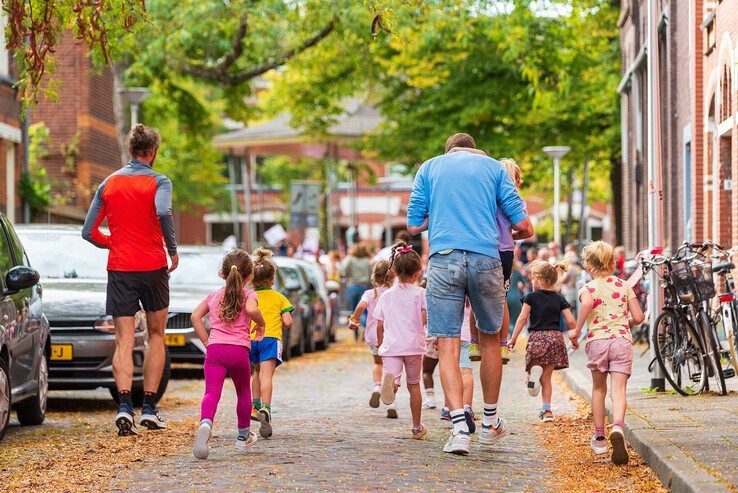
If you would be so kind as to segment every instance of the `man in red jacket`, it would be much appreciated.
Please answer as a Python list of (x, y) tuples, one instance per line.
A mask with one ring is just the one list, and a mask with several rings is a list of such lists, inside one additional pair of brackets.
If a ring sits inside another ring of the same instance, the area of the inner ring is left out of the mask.
[[(138, 123), (130, 132), (128, 138), (129, 153), (132, 157), (128, 164), (105, 179), (96, 192), (85, 220), (82, 236), (96, 246), (109, 250), (108, 264), (107, 313), (113, 317), (116, 334), (116, 348), (113, 360), (113, 372), (119, 394), (120, 408), (115, 420), (119, 436), (137, 434), (131, 397), (133, 368), (132, 353), (134, 342), (135, 316), (142, 306), (146, 314), (148, 333), (148, 348), (144, 363), (144, 400), (140, 424), (150, 429), (162, 429), (167, 427), (156, 407), (156, 396), (165, 361), (164, 332), (168, 316), (169, 294), (169, 273), (177, 268), (178, 260), (172, 213), (172, 184), (169, 178), (152, 170), (160, 142), (159, 133)], [(106, 235), (99, 230), (100, 223), (107, 218), (110, 235)], [(167, 252), (171, 260), (171, 268), (167, 260)]]

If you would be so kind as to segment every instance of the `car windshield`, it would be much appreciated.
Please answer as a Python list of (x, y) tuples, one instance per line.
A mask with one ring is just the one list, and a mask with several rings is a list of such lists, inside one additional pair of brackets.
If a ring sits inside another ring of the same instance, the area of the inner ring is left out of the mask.
[(219, 277), (219, 271), (223, 258), (223, 252), (189, 252), (181, 251), (179, 254), (179, 265), (177, 269), (170, 274), (170, 285), (183, 285), (209, 287), (221, 287), (225, 282)]
[(107, 263), (108, 251), (97, 248), (82, 238), (80, 232), (72, 231), (67, 232), (57, 231), (30, 231), (18, 230), (17, 233), (20, 238), (27, 253), (30, 263), (44, 278), (73, 279), (107, 279)]

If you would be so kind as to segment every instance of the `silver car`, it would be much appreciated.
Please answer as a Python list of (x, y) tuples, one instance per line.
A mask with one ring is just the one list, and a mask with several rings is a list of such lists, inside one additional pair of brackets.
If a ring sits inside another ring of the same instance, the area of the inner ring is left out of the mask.
[[(43, 308), (50, 325), (51, 337), (51, 355), (49, 365), (49, 388), (61, 390), (91, 390), (100, 387), (108, 388), (115, 400), (118, 396), (112, 369), (112, 360), (115, 349), (115, 337), (112, 319), (106, 312), (107, 251), (96, 248), (81, 238), (81, 227), (68, 225), (41, 225), (35, 226), (20, 226), (16, 229), (34, 266), (40, 273), (44, 290)], [(136, 404), (143, 401), (143, 362), (147, 344), (147, 329), (145, 315), (141, 310), (136, 316), (136, 327), (133, 354), (133, 377), (132, 398)], [(168, 357), (159, 389), (159, 398), (164, 392), (168, 382), (170, 370)]]

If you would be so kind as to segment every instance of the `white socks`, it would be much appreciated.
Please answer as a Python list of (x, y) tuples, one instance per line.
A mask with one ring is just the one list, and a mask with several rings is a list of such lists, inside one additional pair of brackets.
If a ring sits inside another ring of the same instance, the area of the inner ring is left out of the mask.
[(450, 411), (451, 418), (453, 425), (453, 432), (455, 433), (464, 432), (465, 434), (469, 434), (469, 429), (465, 418), (464, 409), (463, 408)]
[(500, 419), (497, 413), (497, 403), (492, 404), (484, 403), (484, 408), (483, 425), (487, 426), (487, 427), (491, 426), (495, 428), (499, 427), (500, 423)]

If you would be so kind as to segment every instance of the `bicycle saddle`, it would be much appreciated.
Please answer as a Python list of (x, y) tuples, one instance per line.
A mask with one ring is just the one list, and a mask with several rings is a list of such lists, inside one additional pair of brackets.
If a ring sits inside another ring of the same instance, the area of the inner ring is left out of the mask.
[(723, 263), (717, 264), (712, 266), (712, 271), (716, 273), (721, 273), (729, 271), (734, 269), (735, 268), (735, 264), (731, 262), (725, 262)]

